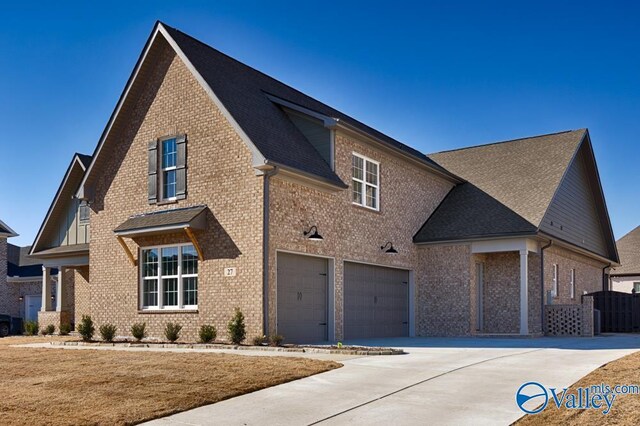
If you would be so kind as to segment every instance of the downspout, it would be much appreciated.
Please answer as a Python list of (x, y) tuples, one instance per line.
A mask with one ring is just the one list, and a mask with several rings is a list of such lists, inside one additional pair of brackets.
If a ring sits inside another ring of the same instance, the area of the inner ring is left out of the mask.
[(610, 262), (608, 265), (602, 268), (602, 273), (603, 287), (603, 291), (608, 291), (609, 289), (609, 285), (607, 277), (605, 270), (611, 267), (612, 265)]
[(278, 173), (279, 169), (275, 167), (272, 169), (264, 172), (263, 189), (263, 331), (264, 335), (268, 335), (269, 316), (269, 242), (269, 198), (270, 178)]
[(541, 290), (540, 289), (541, 297), (541, 330), (544, 335), (544, 328), (545, 320), (544, 322), (545, 306), (545, 291), (544, 280), (544, 250), (545, 250), (553, 245), (553, 241), (549, 239), (549, 243), (541, 248), (540, 254), (541, 270), (540, 280)]

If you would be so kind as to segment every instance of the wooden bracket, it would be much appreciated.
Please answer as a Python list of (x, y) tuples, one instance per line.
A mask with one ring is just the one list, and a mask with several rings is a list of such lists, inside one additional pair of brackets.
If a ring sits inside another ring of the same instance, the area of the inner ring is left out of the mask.
[(203, 253), (193, 232), (190, 228), (186, 227), (187, 228), (184, 228), (186, 235), (187, 235), (194, 246), (198, 254), (199, 261), (203, 261), (204, 259)]
[(129, 259), (133, 265), (133, 266), (137, 266), (137, 261), (135, 257), (121, 236), (116, 236), (117, 239), (120, 244), (123, 248)]

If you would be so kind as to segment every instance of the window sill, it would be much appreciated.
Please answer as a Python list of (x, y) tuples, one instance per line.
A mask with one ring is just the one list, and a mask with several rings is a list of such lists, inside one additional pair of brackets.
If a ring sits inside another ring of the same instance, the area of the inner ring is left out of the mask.
[(199, 313), (199, 309), (138, 309), (138, 314), (195, 314)]
[(178, 200), (176, 199), (171, 199), (169, 200), (165, 200), (159, 201), (155, 204), (159, 206), (160, 206), (172, 204), (177, 204)]
[(380, 209), (376, 209), (352, 202), (352, 206), (358, 209), (359, 209), (370, 212), (379, 214), (381, 213)]

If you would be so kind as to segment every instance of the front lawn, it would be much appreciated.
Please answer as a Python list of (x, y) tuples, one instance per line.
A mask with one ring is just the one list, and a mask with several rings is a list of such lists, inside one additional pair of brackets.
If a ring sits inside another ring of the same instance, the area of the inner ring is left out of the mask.
[[(640, 425), (640, 395), (629, 395), (618, 394), (615, 398), (610, 413), (602, 415), (602, 410), (592, 409), (558, 409), (555, 404), (551, 403), (539, 414), (526, 416), (517, 422), (518, 426), (531, 425), (541, 426), (546, 425), (589, 425), (593, 424), (603, 425), (607, 424), (624, 425)], [(585, 376), (569, 388), (568, 393), (573, 393), (578, 386), (583, 388), (593, 385), (605, 384), (610, 386), (619, 385), (640, 385), (640, 352), (636, 352), (605, 365)]]
[(337, 362), (285, 357), (255, 357), (236, 355), (205, 353), (131, 352), (107, 350), (84, 350), (17, 348), (8, 345), (51, 341), (65, 338), (41, 337), (8, 337), (0, 340), (0, 417), (2, 425), (17, 424), (132, 424), (168, 415), (340, 367)]

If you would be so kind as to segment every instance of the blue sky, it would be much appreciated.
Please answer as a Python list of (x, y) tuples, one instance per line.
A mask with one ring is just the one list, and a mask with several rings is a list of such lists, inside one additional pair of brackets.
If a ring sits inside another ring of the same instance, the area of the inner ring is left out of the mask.
[(92, 6), (90, 2), (67, 1), (0, 5), (0, 98), (0, 124), (3, 165), (0, 172), (0, 218), (22, 235), (11, 240), (15, 244), (31, 244), (74, 152), (92, 153), (148, 35), (157, 18), (281, 80), (426, 153), (501, 140), (584, 127), (589, 127), (613, 225), (617, 239), (640, 223), (640, 146), (637, 130), (640, 120), (640, 7), (632, 2), (491, 2), (393, 2), (357, 2), (143, 1), (109, 2), (109, 6)]

